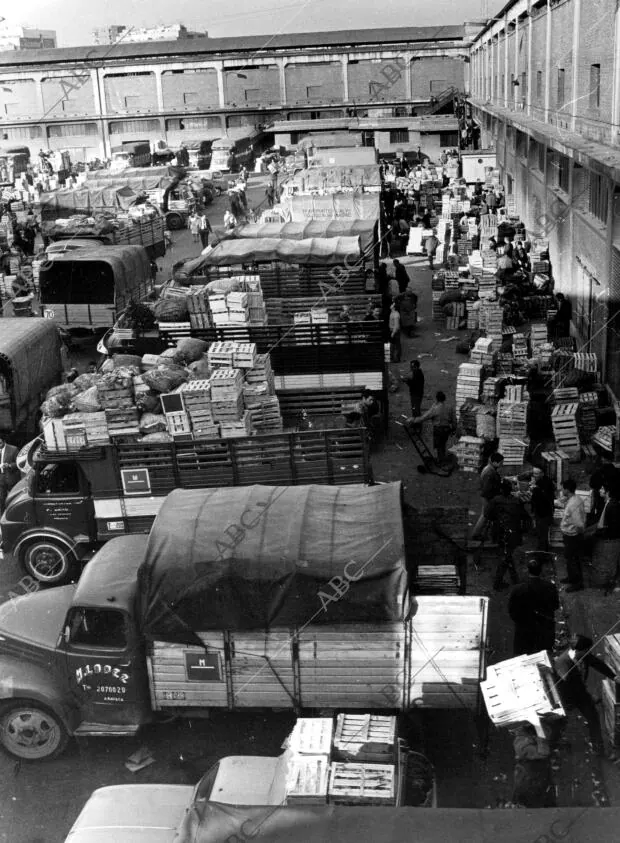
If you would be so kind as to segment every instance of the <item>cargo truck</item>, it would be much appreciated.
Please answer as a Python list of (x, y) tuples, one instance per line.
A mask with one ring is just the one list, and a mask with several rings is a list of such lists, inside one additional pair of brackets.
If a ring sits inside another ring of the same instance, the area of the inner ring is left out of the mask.
[(113, 147), (111, 151), (111, 171), (122, 171), (128, 168), (139, 167), (150, 167), (152, 160), (150, 143), (147, 139), (143, 141), (123, 141), (119, 147)]
[(226, 487), (251, 484), (366, 483), (371, 477), (367, 445), (360, 429), (338, 430), (259, 435), (242, 439), (222, 439), (168, 443), (122, 443), (72, 450), (63, 442), (48, 443), (64, 450), (50, 450), (37, 439), (24, 452), (24, 461), (31, 467), (28, 476), (11, 491), (0, 521), (4, 554), (16, 556), (27, 574), (39, 582), (52, 586), (67, 582), (104, 542), (111, 538), (127, 534), (148, 532), (167, 494), (176, 488), (197, 488)]
[(0, 676), (0, 744), (10, 755), (26, 761), (48, 758), (61, 754), (70, 736), (132, 736), (160, 714), (196, 717), (216, 708), (232, 710), (263, 709), (400, 712), (422, 707), (478, 710), (480, 681), (484, 676), (488, 599), (479, 597), (410, 596), (405, 561), (401, 483), (368, 487), (342, 486), (253, 487), (203, 490), (176, 490), (167, 497), (148, 535), (126, 536), (108, 541), (86, 566), (78, 584), (29, 594), (0, 605)]
[(98, 246), (91, 250), (80, 249), (56, 256), (42, 263), (39, 276), (40, 292), (39, 298), (41, 315), (69, 332), (84, 331), (103, 332), (114, 324), (118, 316), (127, 306), (130, 300), (142, 300), (152, 291), (153, 284), (150, 260), (145, 249), (139, 245), (115, 246)]
[(54, 324), (42, 318), (2, 318), (0, 322), (0, 434), (21, 445), (37, 434), (41, 403), (47, 391), (60, 382), (63, 375), (60, 333)]

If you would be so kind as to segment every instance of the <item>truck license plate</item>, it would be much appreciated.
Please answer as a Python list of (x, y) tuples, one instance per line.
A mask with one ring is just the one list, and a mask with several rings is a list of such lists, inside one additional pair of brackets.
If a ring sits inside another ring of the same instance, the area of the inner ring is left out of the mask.
[(162, 691), (162, 700), (186, 700), (186, 695), (184, 691)]
[(44, 309), (43, 314), (44, 318), (51, 319), (55, 318), (55, 311), (52, 309), (45, 308), (47, 309)]

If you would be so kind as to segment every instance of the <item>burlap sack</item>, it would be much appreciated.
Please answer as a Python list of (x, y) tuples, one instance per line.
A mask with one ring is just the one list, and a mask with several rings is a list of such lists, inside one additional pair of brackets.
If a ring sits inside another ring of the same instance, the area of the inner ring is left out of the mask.
[(201, 359), (202, 355), (208, 350), (208, 343), (199, 339), (188, 337), (181, 339), (177, 342), (175, 360), (183, 364), (187, 364), (195, 362)]
[(83, 412), (87, 413), (101, 411), (102, 408), (99, 399), (97, 386), (93, 385), (73, 398), (73, 405), (78, 412)]

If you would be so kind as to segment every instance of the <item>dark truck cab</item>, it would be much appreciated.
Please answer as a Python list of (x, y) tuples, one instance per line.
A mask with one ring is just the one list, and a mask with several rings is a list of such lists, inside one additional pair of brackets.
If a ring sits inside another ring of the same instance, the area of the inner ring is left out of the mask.
[(146, 660), (134, 610), (137, 570), (144, 557), (147, 536), (127, 536), (103, 548), (99, 555), (102, 564), (87, 568), (78, 584), (34, 593), (8, 601), (0, 606), (0, 687), (3, 699), (0, 705), (0, 742), (7, 752), (26, 761), (53, 757), (62, 752), (70, 735), (132, 735), (151, 718)]

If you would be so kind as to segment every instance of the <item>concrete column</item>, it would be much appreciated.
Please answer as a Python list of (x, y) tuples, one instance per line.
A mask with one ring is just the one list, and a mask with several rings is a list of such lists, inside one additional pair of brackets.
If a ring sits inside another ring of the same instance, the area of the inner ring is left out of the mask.
[(42, 85), (43, 73), (33, 74), (35, 83), (35, 87), (37, 106), (39, 113), (38, 118), (40, 119), (46, 116), (45, 113), (45, 109), (43, 97)]
[(527, 114), (531, 117), (532, 90), (533, 80), (532, 75), (533, 25), (531, 13), (531, 0), (528, 0), (528, 22), (527, 71), (527, 83), (526, 106)]
[(547, 0), (546, 40), (545, 55), (545, 110), (544, 117), (546, 122), (549, 122), (550, 110), (551, 70), (551, 0)]
[(341, 59), (342, 70), (343, 86), (343, 99), (345, 103), (349, 101), (348, 70), (348, 56), (342, 56)]
[(496, 37), (496, 65), (497, 85), (496, 104), (499, 105), (501, 104), (502, 95), (501, 84), (501, 62), (500, 57), (501, 53), (499, 32)]
[(287, 105), (286, 79), (285, 70), (287, 63), (285, 59), (278, 59), (277, 62), (279, 73), (280, 100), (282, 105)]
[(576, 129), (577, 123), (577, 114), (579, 99), (579, 67), (581, 11), (582, 0), (573, 0), (573, 9), (574, 13), (573, 22), (572, 71), (571, 102), (569, 106), (569, 124), (573, 133)]
[(405, 65), (405, 70), (406, 76), (405, 80), (406, 90), (406, 97), (408, 101), (412, 101), (412, 76), (413, 58), (411, 54), (404, 56), (406, 64)]
[(157, 102), (157, 109), (160, 114), (164, 114), (163, 86), (162, 88), (162, 70), (159, 68), (154, 68)]
[(219, 105), (220, 108), (225, 108), (224, 76), (223, 78), (223, 66), (221, 62), (214, 65), (215, 71), (216, 69), (217, 78)]
[[(514, 43), (514, 80), (520, 82), (519, 77), (519, 22), (518, 17), (515, 20)], [(514, 85), (513, 86), (512, 96), (514, 109), (517, 109), (519, 101), (520, 101), (522, 94), (520, 90), (520, 86)]]
[(510, 96), (512, 96), (510, 89), (510, 79), (508, 53), (508, 19), (506, 14), (504, 17), (504, 107), (508, 108), (510, 103)]
[(614, 42), (613, 85), (612, 90), (612, 100), (611, 121), (612, 125), (611, 132), (611, 143), (617, 142), (620, 137), (620, 4), (616, 8), (614, 29), (615, 33)]

